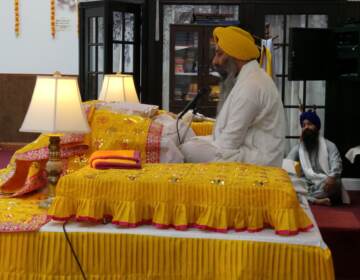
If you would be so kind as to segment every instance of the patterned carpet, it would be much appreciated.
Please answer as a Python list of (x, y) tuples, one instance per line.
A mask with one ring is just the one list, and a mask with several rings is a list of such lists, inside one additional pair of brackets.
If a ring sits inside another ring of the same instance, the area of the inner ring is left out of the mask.
[(360, 271), (359, 267), (360, 253), (360, 191), (353, 191), (349, 193), (352, 205), (346, 206), (327, 207), (323, 206), (312, 206), (311, 208), (319, 227), (324, 240), (332, 252), (337, 280), (351, 280), (360, 279)]

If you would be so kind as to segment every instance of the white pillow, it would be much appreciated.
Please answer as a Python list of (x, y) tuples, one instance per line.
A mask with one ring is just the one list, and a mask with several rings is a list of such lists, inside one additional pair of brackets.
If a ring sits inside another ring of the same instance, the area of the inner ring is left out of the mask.
[[(154, 121), (159, 123), (163, 125), (164, 126), (163, 130), (162, 137), (168, 138), (172, 141), (173, 141), (176, 146), (179, 146), (179, 142), (178, 137), (176, 126), (176, 119), (172, 118), (170, 115), (166, 114), (162, 114), (153, 118)], [(178, 127), (179, 129), (180, 139), (184, 142), (189, 139), (195, 136), (196, 136), (194, 132), (190, 126), (182, 121), (183, 120), (179, 120)]]
[(107, 103), (102, 103), (98, 105), (97, 106), (98, 109), (106, 109), (114, 112), (128, 114), (137, 115), (150, 118), (154, 116), (157, 112), (159, 108), (157, 105), (153, 105), (136, 103), (114, 102), (105, 102)]
[[(160, 114), (162, 115), (155, 116), (153, 120), (163, 125), (163, 130), (162, 134), (161, 141), (160, 162), (165, 163), (165, 162), (170, 163), (175, 163), (184, 162), (184, 157), (182, 153), (179, 148), (179, 144), (178, 137), (176, 129), (176, 119), (167, 114)], [(195, 134), (191, 128), (180, 119), (179, 124), (179, 128), (180, 138), (184, 141), (195, 136)]]

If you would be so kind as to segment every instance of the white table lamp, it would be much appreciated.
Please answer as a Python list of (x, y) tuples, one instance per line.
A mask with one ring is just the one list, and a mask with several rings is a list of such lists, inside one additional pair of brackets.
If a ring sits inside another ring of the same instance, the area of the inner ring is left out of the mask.
[(118, 74), (108, 74), (104, 76), (104, 78), (101, 91), (98, 99), (104, 101), (110, 102), (114, 101), (119, 102), (136, 103), (140, 103), (137, 94), (132, 75), (129, 75), (117, 73)]
[(43, 206), (48, 207), (54, 195), (54, 189), (62, 170), (62, 165), (60, 155), (60, 135), (63, 133), (86, 133), (90, 131), (86, 116), (82, 108), (80, 94), (77, 79), (76, 77), (68, 77), (62, 76), (57, 72), (52, 76), (38, 76), (36, 82), (31, 101), (20, 131), (25, 132), (36, 132), (45, 133), (50, 136), (49, 142), (49, 158), (46, 167), (48, 173), (49, 191), (50, 200)]

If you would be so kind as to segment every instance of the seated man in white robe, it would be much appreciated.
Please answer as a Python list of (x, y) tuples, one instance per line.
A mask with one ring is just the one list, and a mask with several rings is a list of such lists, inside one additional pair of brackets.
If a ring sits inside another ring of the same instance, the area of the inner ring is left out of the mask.
[(286, 158), (296, 161), (300, 161), (301, 166), (306, 184), (308, 193), (307, 197), (310, 202), (317, 204), (329, 205), (339, 203), (341, 199), (341, 183), (342, 161), (339, 153), (334, 143), (331, 142), (320, 135), (319, 134), (321, 123), (319, 118), (315, 112), (311, 111), (301, 113), (300, 122), (302, 129), (301, 142), (294, 146)]
[(217, 117), (215, 126), (212, 136), (202, 137), (195, 137), (184, 143), (181, 147), (186, 162), (236, 161), (264, 165), (281, 166), (283, 156), (284, 156), (285, 124), (284, 112), (281, 98), (273, 81), (260, 67), (256, 60), (260, 54), (252, 36), (241, 28), (231, 26), (215, 28), (213, 33), (216, 44), (216, 51), (212, 63), (221, 72), (235, 77), (235, 83), (225, 100)]

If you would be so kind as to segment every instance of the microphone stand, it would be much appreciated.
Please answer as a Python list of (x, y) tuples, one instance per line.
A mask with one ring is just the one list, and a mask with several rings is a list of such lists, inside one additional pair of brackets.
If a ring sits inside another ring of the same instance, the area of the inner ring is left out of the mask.
[[(201, 89), (193, 99), (186, 105), (184, 109), (179, 115), (176, 120), (176, 128), (178, 137), (179, 145), (181, 145), (188, 130), (194, 117), (197, 112), (197, 103), (201, 97), (205, 94), (207, 89)], [(178, 124), (179, 120), (186, 114), (186, 112), (191, 109), (193, 110), (191, 121), (186, 130), (184, 135), (182, 139), (181, 139), (179, 131)]]
[(190, 121), (184, 133), (182, 139), (180, 136), (179, 127), (178, 125), (180, 119), (182, 119), (178, 117), (176, 120), (176, 129), (178, 137), (179, 144), (180, 146), (183, 142), (192, 123), (192, 122), (196, 115), (198, 111), (197, 105), (195, 105), (192, 110), (192, 116)]
[(192, 123), (192, 122), (194, 119), (196, 115), (198, 110), (197, 107), (194, 107), (193, 112), (192, 110), (192, 115), (191, 120), (188, 125), (185, 131), (181, 140), (180, 144), (182, 144), (185, 138)]

